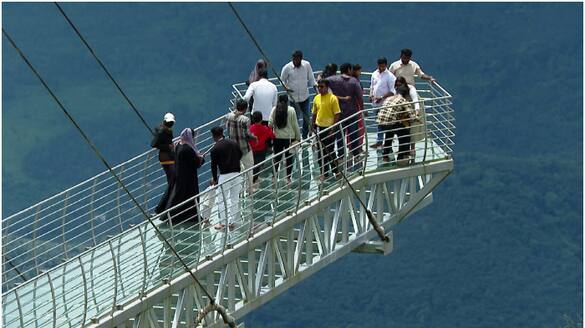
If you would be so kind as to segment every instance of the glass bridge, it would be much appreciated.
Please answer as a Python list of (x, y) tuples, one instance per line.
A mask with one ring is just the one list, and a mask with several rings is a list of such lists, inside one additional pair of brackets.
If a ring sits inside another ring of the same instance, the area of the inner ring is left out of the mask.
[[(211, 222), (172, 224), (176, 210), (171, 209), (153, 217), (155, 223), (210, 293), (237, 319), (350, 251), (389, 253), (392, 247), (391, 227), (432, 201), (432, 191), (453, 169), (452, 153), (455, 126), (450, 94), (437, 83), (431, 84), (417, 80), (419, 118), (411, 130), (413, 152), (408, 162), (386, 161), (379, 150), (370, 147), (376, 139), (377, 126), (371, 104), (366, 102), (364, 111), (355, 115), (364, 125), (358, 132), (363, 152), (354, 158), (349, 151), (337, 151), (335, 163), (348, 180), (333, 176), (322, 178), (319, 140), (313, 135), (288, 149), (294, 156), (291, 180), (285, 180), (284, 161), (277, 173), (271, 155), (260, 165), (260, 185), (252, 192), (243, 187), (238, 206), (240, 219), (235, 227), (217, 231), (213, 225), (222, 222), (218, 213), (222, 210), (229, 212), (232, 206), (226, 196), (225, 183), (205, 189), (196, 197), (179, 205), (182, 209), (193, 207)], [(4, 219), (2, 223), (2, 302), (4, 327), (191, 327), (197, 314), (209, 301), (112, 176), (106, 171)], [(147, 212), (151, 213), (166, 187), (166, 179), (153, 149), (116, 166), (114, 170)], [(223, 116), (197, 128), (199, 150), (203, 152), (214, 144), (209, 132), (211, 127), (223, 124)], [(378, 236), (370, 223), (361, 202), (366, 205), (380, 225), (386, 229), (390, 241), (376, 242)], [(198, 172), (201, 185), (206, 185), (210, 178), (210, 161), (208, 157)], [(246, 92), (246, 84), (233, 85), (231, 105)], [(223, 324), (216, 314), (208, 314), (203, 322), (204, 326), (219, 326)], [(370, 73), (363, 73), (362, 84), (368, 95)], [(340, 129), (342, 144), (346, 150), (348, 136)], [(278, 82), (273, 79), (280, 93), (284, 92)], [(393, 155), (399, 150), (394, 141)], [(240, 176), (251, 174), (247, 169)]]

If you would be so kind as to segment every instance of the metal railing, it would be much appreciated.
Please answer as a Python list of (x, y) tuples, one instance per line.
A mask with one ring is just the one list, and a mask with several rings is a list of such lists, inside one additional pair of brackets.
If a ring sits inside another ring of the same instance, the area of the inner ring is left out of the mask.
[[(45, 201), (5, 219), (3, 232), (5, 277), (11, 278), (12, 288), (3, 294), (4, 322), (6, 327), (56, 327), (64, 324), (76, 326), (118, 309), (162, 283), (184, 273), (179, 264), (163, 244), (151, 226), (146, 223), (112, 179), (103, 173)], [(156, 216), (156, 222), (191, 268), (208, 256), (221, 252), (240, 240), (253, 238), (255, 231), (295, 213), (307, 202), (317, 199), (343, 184), (337, 172), (342, 171), (348, 178), (380, 170), (390, 170), (403, 163), (385, 157), (383, 147), (377, 151), (369, 147), (375, 140), (378, 128), (371, 104), (366, 103), (365, 109), (281, 152), (273, 155), (243, 172)], [(455, 128), (450, 95), (438, 84), (417, 84), (423, 117), (409, 128), (417, 133), (408, 133), (414, 140), (405, 156), (410, 158), (406, 164), (429, 162), (451, 156)], [(145, 208), (152, 209), (167, 185), (153, 150), (115, 167), (137, 199), (141, 199)], [(210, 177), (209, 161), (198, 171), (200, 182)], [(362, 121), (364, 127), (352, 132), (338, 127)], [(199, 149), (206, 149), (212, 145), (212, 139), (203, 137), (196, 143)], [(202, 132), (221, 122), (221, 117), (197, 129)], [(242, 96), (243, 84), (235, 84), (232, 96)], [(26, 274), (26, 282), (16, 285), (18, 272)], [(284, 154), (293, 154), (288, 173)], [(257, 174), (259, 182), (252, 185), (244, 181)], [(348, 144), (354, 144), (358, 140), (355, 154), (348, 151)], [(398, 154), (400, 147), (396, 142), (391, 145), (393, 154)], [(13, 227), (20, 222), (27, 222), (26, 227)], [(332, 155), (331, 144), (340, 146)], [(14, 265), (12, 269), (6, 259), (7, 254)], [(20, 237), (16, 232), (32, 230)], [(277, 170), (276, 161), (281, 156)]]

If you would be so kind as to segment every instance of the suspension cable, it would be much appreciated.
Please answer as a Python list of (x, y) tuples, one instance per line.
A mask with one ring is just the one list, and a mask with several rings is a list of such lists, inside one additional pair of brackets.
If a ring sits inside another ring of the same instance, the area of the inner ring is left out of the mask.
[(150, 133), (154, 135), (154, 133), (148, 125), (146, 121), (142, 115), (117, 82), (108, 70), (103, 63), (98, 57), (93, 49), (82, 35), (78, 29), (72, 21), (66, 14), (60, 5), (56, 2), (54, 2), (60, 12), (83, 43), (106, 74), (116, 87), (120, 93), (136, 114)]
[[(139, 203), (130, 192), (125, 185), (114, 171), (107, 161), (64, 106), (30, 62), (6, 31), (2, 28), (3, 35), (8, 39), (12, 46), (17, 52), (44, 87), (46, 89), (62, 111), (79, 132), (86, 143), (88, 144), (95, 154), (108, 170), (114, 177), (119, 185), (131, 199), (134, 204), (153, 227), (158, 235), (163, 241), (182, 265), (186, 272), (188, 272), (194, 281), (204, 292), (208, 298), (211, 304), (216, 304), (217, 308), (222, 306), (216, 303), (215, 299), (199, 281), (186, 263), (159, 229)], [(227, 316), (226, 311), (218, 311), (226, 323), (231, 327), (235, 328), (236, 326), (233, 318)]]
[[(286, 86), (281, 79), (279, 75), (271, 64), (266, 54), (261, 47), (256, 39), (239, 14), (236, 9), (233, 5), (232, 2), (228, 2), (228, 4), (234, 13), (234, 14), (240, 23), (267, 63), (268, 67), (269, 65), (278, 80), (283, 86), (290, 98), (292, 98), (290, 90)], [(344, 180), (350, 188), (352, 192), (359, 201), (361, 205), (365, 210), (368, 218), (370, 222), (380, 237), (383, 241), (388, 242), (389, 238), (385, 235), (384, 230), (375, 219), (372, 212), (368, 209), (364, 202), (362, 201), (357, 192), (353, 187), (347, 178), (343, 170), (339, 170)], [(307, 114), (299, 110), (296, 112), (302, 112), (304, 120), (310, 121)], [(296, 108), (298, 105), (295, 101), (294, 104)]]

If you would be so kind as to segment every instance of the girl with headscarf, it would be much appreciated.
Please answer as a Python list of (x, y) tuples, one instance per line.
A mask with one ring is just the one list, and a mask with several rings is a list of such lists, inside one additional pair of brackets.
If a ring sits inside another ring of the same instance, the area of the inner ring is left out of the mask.
[[(204, 158), (197, 152), (194, 137), (194, 130), (187, 128), (181, 132), (179, 141), (176, 147), (176, 175), (174, 188), (169, 201), (167, 208), (173, 207), (199, 194), (199, 189), (197, 169), (204, 163)], [(171, 211), (171, 217), (174, 224), (185, 221), (195, 222), (199, 221), (197, 210), (198, 198), (182, 205)]]

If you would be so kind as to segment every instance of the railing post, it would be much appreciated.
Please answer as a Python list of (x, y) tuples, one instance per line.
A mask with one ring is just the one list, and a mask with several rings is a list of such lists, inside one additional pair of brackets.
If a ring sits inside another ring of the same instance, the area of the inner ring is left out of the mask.
[(34, 259), (35, 271), (37, 276), (40, 272), (40, 270), (38, 264), (38, 260), (36, 252), (36, 242), (39, 217), (40, 212), (39, 205), (37, 205), (36, 208), (34, 220), (33, 230), (32, 247), (32, 255)]
[(143, 170), (143, 179), (144, 199), (142, 207), (147, 210), (148, 210), (148, 195), (150, 190), (149, 189), (150, 184), (148, 182), (148, 178), (147, 180), (148, 174), (148, 166), (152, 156), (151, 156), (153, 152), (151, 151), (147, 152)]
[[(168, 225), (170, 229), (171, 235), (170, 241), (169, 241), (172, 247), (174, 248), (176, 247), (174, 230), (174, 226), (171, 218), (170, 211), (167, 211), (166, 213)], [(175, 261), (176, 257), (174, 256), (175, 255), (171, 256), (171, 270), (168, 277), (169, 281), (173, 278), (174, 273), (175, 269)]]
[[(227, 243), (229, 227), (229, 215), (226, 197), (224, 189), (224, 185), (223, 183), (219, 185), (219, 189), (221, 193), (223, 201), (225, 212), (225, 219), (224, 217), (225, 222), (224, 231), (224, 235), (221, 247), (223, 252)], [(234, 183), (235, 182), (228, 179), (230, 183)], [(232, 205), (233, 208), (233, 204), (229, 204)]]
[(56, 303), (56, 299), (54, 287), (51, 276), (50, 275), (48, 271), (47, 273), (46, 273), (49, 284), (50, 292), (51, 292), (51, 296), (53, 307), (52, 315), (53, 319), (52, 321), (53, 323), (52, 327), (55, 328), (56, 328), (57, 314)]
[(85, 324), (85, 321), (87, 316), (88, 304), (88, 297), (87, 292), (88, 294), (87, 285), (87, 281), (83, 264), (81, 257), (80, 255), (78, 258), (83, 280), (84, 305), (83, 316), (81, 322), (82, 328)]
[(67, 213), (68, 204), (69, 196), (69, 192), (68, 190), (65, 194), (64, 205), (62, 213), (62, 240), (65, 259), (69, 258), (68, 254), (67, 243), (65, 235), (66, 230), (65, 228)]
[[(121, 198), (122, 191), (122, 187), (121, 185), (117, 185), (116, 196), (116, 204), (118, 215), (118, 220), (119, 224), (120, 232), (124, 231), (122, 220)], [(120, 171), (118, 174), (120, 181), (122, 181), (124, 172), (124, 164), (120, 165)]]
[(111, 314), (113, 314), (116, 309), (117, 298), (118, 274), (118, 267), (117, 265), (115, 253), (112, 244), (111, 240), (108, 240), (108, 244), (112, 260), (114, 273), (114, 281), (113, 288), (114, 286)]
[[(144, 295), (146, 287), (146, 283), (148, 274), (147, 261), (147, 256), (146, 252), (147, 250), (146, 246), (145, 237), (142, 232), (141, 225), (137, 225), (140, 237), (143, 254), (143, 278), (141, 292), (141, 296)], [(145, 226), (145, 233), (148, 226)]]
[(89, 210), (90, 217), (90, 221), (91, 231), (93, 244), (94, 248), (97, 244), (97, 242), (95, 230), (95, 221), (94, 223), (95, 217), (94, 209), (95, 195), (95, 190), (97, 182), (97, 178), (95, 178), (94, 177), (91, 191), (90, 202), (90, 212)]

